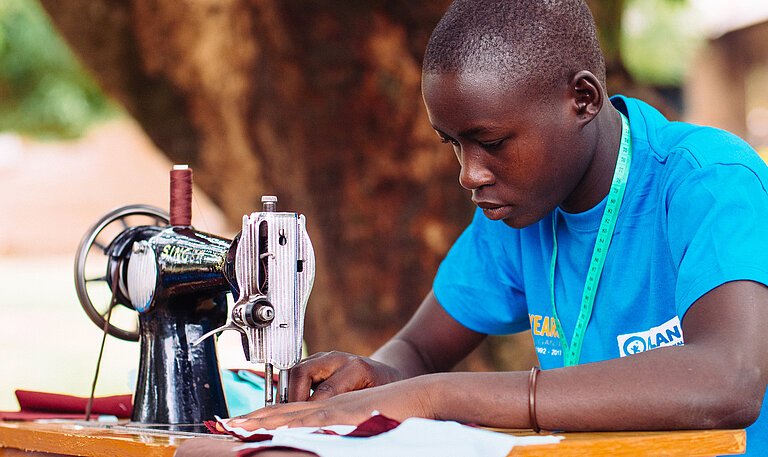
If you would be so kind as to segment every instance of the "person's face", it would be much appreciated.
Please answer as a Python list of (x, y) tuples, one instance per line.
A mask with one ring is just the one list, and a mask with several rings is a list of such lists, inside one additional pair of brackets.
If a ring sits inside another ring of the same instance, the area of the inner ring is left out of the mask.
[(530, 225), (542, 219), (569, 196), (584, 175), (592, 156), (568, 99), (566, 87), (548, 97), (540, 96), (536, 99), (521, 86), (500, 83), (492, 73), (428, 73), (423, 76), (422, 89), (427, 112), (432, 125), (444, 142), (451, 143), (461, 166), (459, 181), (462, 186), (472, 192), (472, 199), (489, 219), (504, 221), (507, 225), (518, 228)]

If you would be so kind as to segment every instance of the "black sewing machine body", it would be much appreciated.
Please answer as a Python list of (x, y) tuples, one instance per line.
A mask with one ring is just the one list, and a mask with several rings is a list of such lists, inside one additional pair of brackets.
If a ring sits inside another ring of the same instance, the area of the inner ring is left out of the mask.
[(110, 283), (110, 288), (118, 294), (121, 303), (128, 303), (139, 312), (140, 362), (131, 421), (155, 424), (194, 424), (215, 416), (228, 416), (214, 339), (210, 339), (195, 347), (192, 343), (206, 333), (223, 325), (227, 318), (226, 292), (230, 291), (230, 281), (225, 274), (227, 254), (233, 246), (230, 240), (185, 227), (138, 226), (125, 229), (108, 247), (108, 271), (119, 273), (107, 276), (120, 278), (117, 285)]
[[(95, 223), (83, 239), (75, 262), (75, 279), (78, 295), (85, 310), (95, 323), (114, 336), (140, 342), (140, 360), (131, 422), (160, 425), (167, 430), (188, 430), (190, 425), (228, 415), (214, 339), (209, 336), (228, 329), (240, 331), (248, 360), (266, 364), (268, 375), (266, 404), (271, 403), (271, 372), (273, 363), (280, 369), (281, 381), (287, 383), (287, 369), (300, 359), (304, 311), (314, 276), (314, 255), (305, 229), (303, 216), (292, 213), (276, 213), (273, 201), (268, 211), (244, 216), (243, 231), (232, 240), (196, 230), (191, 226), (167, 226), (167, 213), (155, 208), (137, 205), (115, 209)], [(129, 332), (108, 322), (109, 311), (97, 311), (87, 290), (92, 281), (105, 281), (112, 294), (112, 303), (137, 311), (138, 330)], [(86, 278), (86, 261), (95, 253), (106, 257), (106, 275), (98, 278)], [(108, 243), (100, 243), (96, 238), (115, 221), (122, 224), (122, 231)], [(153, 218), (155, 223), (138, 225), (126, 224), (126, 217), (138, 215)], [(229, 291), (237, 301), (229, 315), (226, 295)]]

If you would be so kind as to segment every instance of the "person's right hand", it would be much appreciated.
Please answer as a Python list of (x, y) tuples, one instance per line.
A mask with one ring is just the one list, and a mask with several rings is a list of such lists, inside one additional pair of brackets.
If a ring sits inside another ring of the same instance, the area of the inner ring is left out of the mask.
[[(346, 392), (378, 386), (403, 379), (401, 373), (395, 368), (369, 358), (336, 351), (315, 354), (302, 361), (289, 370), (288, 402), (323, 400)], [(310, 389), (315, 390), (310, 397)]]

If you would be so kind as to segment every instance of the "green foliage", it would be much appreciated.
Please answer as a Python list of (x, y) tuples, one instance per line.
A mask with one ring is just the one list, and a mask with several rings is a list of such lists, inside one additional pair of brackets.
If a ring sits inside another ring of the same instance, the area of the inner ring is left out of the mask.
[(681, 85), (691, 58), (705, 38), (695, 22), (687, 0), (632, 0), (628, 2), (623, 20), (624, 32), (622, 38), (622, 58), (628, 70), (639, 82), (656, 85), (677, 86)]
[(35, 0), (0, 0), (0, 131), (11, 130), (38, 137), (51, 138), (70, 138), (80, 136), (94, 121), (115, 115), (118, 111), (102, 94), (55, 31), (39, 3)]

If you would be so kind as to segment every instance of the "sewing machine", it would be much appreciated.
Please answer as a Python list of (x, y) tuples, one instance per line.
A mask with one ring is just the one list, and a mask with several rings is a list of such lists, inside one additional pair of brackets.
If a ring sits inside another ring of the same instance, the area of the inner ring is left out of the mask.
[[(121, 339), (140, 342), (140, 359), (131, 422), (143, 424), (198, 424), (215, 416), (228, 417), (213, 335), (225, 330), (240, 331), (246, 358), (252, 362), (265, 364), (265, 404), (273, 403), (272, 373), (274, 368), (279, 369), (278, 398), (286, 402), (288, 370), (301, 359), (305, 308), (314, 280), (314, 252), (307, 233), (303, 214), (276, 211), (277, 197), (262, 197), (263, 210), (243, 216), (242, 231), (232, 240), (196, 230), (191, 224), (191, 170), (171, 171), (171, 213), (145, 205), (132, 205), (114, 209), (95, 222), (82, 239), (75, 260), (75, 280), (78, 297), (84, 309), (93, 322), (107, 333)], [(137, 328), (126, 328), (109, 320), (119, 312), (127, 309), (138, 321)], [(188, 182), (174, 183), (174, 172), (189, 176)], [(230, 291), (235, 302), (229, 314), (226, 298)]]

